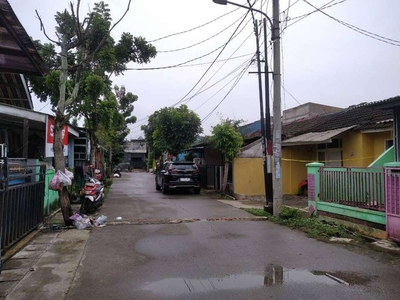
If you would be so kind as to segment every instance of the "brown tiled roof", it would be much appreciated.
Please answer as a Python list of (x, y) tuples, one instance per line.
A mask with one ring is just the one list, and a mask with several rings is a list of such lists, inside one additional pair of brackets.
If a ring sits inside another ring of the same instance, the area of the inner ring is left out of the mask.
[[(389, 128), (393, 127), (393, 113), (391, 109), (384, 110), (380, 110), (373, 107), (377, 102), (373, 102), (371, 103), (364, 103), (344, 109), (339, 111), (326, 113), (315, 116), (294, 121), (283, 125), (282, 128), (283, 138), (285, 139), (307, 133), (312, 132), (320, 132), (342, 128), (346, 127), (355, 126), (353, 130), (376, 130)], [(385, 101), (396, 102), (396, 98), (399, 102), (400, 107), (400, 96), (399, 96), (385, 100), (377, 101), (381, 103)], [(260, 129), (248, 137), (261, 136)]]

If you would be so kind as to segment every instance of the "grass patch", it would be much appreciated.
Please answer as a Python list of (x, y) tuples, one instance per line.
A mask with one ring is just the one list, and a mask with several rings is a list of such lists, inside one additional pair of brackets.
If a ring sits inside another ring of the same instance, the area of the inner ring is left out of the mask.
[(244, 210), (256, 216), (271, 217), (271, 215), (267, 212), (262, 209), (256, 208), (248, 208), (244, 209)]
[(266, 216), (274, 223), (282, 225), (305, 232), (307, 236), (318, 239), (323, 240), (329, 239), (331, 237), (356, 238), (355, 233), (344, 226), (340, 224), (336, 224), (315, 218), (302, 218), (300, 210), (284, 207), (283, 206), (281, 212), (278, 217), (272, 216), (266, 212), (262, 209), (252, 208), (244, 210), (254, 215), (259, 216)]
[(104, 190), (105, 194), (108, 194), (110, 190), (113, 183), (113, 179), (111, 178), (106, 178), (104, 181)]

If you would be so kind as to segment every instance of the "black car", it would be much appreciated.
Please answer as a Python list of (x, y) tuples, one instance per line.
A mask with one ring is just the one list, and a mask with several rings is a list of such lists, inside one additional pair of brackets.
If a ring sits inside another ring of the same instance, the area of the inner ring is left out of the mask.
[(200, 184), (200, 173), (198, 168), (196, 164), (192, 162), (188, 161), (166, 161), (161, 168), (156, 171), (155, 180), (155, 184), (156, 190), (161, 190), (163, 194), (167, 194), (170, 190), (177, 189), (193, 189), (195, 194), (199, 194), (201, 189)]

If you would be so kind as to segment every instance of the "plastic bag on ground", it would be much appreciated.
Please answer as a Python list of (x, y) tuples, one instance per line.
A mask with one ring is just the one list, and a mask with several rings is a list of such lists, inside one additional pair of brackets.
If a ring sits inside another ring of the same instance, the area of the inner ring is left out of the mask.
[(107, 219), (108, 218), (104, 215), (102, 215), (97, 218), (96, 223), (97, 225), (101, 225), (105, 223)]
[(81, 216), (79, 217), (73, 221), (74, 226), (78, 229), (85, 229), (93, 226), (92, 222), (89, 217), (85, 218), (84, 218)]
[(77, 219), (82, 218), (82, 216), (80, 214), (76, 213), (69, 217), (70, 220), (75, 221)]

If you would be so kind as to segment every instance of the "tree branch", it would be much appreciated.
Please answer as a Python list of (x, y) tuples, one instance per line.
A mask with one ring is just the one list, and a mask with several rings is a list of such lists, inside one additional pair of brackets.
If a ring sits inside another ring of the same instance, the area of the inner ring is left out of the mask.
[(100, 49), (104, 44), (107, 39), (110, 35), (111, 31), (119, 24), (126, 15), (130, 8), (131, 0), (129, 0), (127, 7), (124, 14), (122, 16), (107, 32), (94, 51), (89, 56), (88, 54), (88, 59), (89, 59), (95, 55)]
[(131, 0), (129, 0), (126, 11), (125, 12), (119, 20), (113, 25), (109, 31), (109, 33), (113, 30), (116, 25), (118, 25), (118, 23), (120, 23), (125, 16), (129, 10), (130, 8)]
[(57, 42), (52, 39), (47, 35), (44, 24), (37, 10), (35, 9), (36, 14), (38, 19), (39, 19), (40, 23), (40, 27), (41, 31), (43, 31), (44, 34), (48, 40), (58, 45), (59, 46), (60, 46), (60, 42), (59, 41)]
[(82, 33), (81, 31), (79, 17), (79, 12), (80, 0), (78, 0), (77, 5), (77, 10), (75, 15), (75, 13), (74, 6), (72, 2), (68, 3), (70, 4), (70, 8), (72, 16), (74, 20), (76, 19), (75, 25), (77, 33), (78, 40), (81, 40)]

